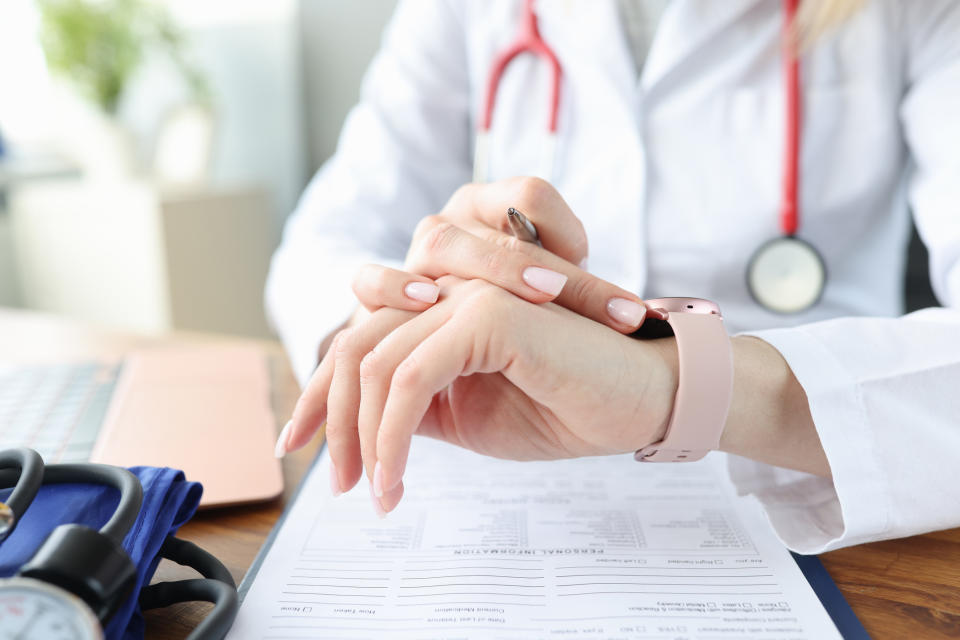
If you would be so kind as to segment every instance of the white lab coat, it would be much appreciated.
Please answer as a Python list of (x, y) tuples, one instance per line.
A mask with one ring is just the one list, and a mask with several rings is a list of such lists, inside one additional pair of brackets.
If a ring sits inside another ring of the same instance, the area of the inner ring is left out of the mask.
[[(730, 471), (741, 490), (758, 496), (780, 537), (791, 548), (806, 553), (960, 525), (960, 197), (960, 3), (950, 0), (873, 0), (842, 28), (819, 41), (803, 62), (802, 213), (800, 235), (820, 248), (830, 276), (823, 299), (814, 309), (796, 316), (775, 316), (752, 303), (745, 286), (745, 265), (756, 247), (778, 233), (784, 115), (779, 45), (783, 5), (776, 0), (674, 0), (664, 13), (639, 83), (613, 0), (541, 0), (538, 10), (543, 37), (553, 46), (564, 68), (557, 154), (549, 177), (587, 227), (592, 272), (644, 296), (695, 296), (718, 300), (731, 332), (748, 332), (767, 340), (784, 355), (804, 388), (833, 473), (833, 482), (732, 457)], [(413, 0), (401, 2), (364, 82), (361, 102), (348, 117), (336, 155), (319, 171), (289, 222), (266, 289), (269, 312), (303, 382), (316, 363), (318, 343), (356, 306), (348, 285), (354, 269), (364, 262), (400, 265), (418, 219), (438, 211), (453, 190), (470, 179), (473, 137), (491, 58), (514, 37), (521, 1)], [(548, 106), (548, 68), (527, 55), (508, 68), (498, 95), (491, 136), (491, 178), (548, 172), (542, 160)], [(944, 307), (902, 316), (901, 288), (910, 209), (930, 252), (933, 287)]]

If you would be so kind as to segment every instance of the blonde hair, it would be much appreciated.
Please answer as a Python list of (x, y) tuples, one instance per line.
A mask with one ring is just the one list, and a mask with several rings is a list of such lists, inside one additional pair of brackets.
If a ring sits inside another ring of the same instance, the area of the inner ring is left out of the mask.
[(809, 46), (831, 29), (844, 22), (856, 13), (864, 4), (866, 0), (801, 0), (797, 15), (797, 31), (795, 37), (800, 44), (801, 48)]

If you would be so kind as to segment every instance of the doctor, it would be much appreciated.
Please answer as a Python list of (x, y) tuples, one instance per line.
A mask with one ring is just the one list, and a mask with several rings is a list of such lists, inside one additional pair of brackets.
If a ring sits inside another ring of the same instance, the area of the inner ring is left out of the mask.
[[(415, 430), (495, 455), (522, 459), (621, 453), (665, 449), (672, 432), (692, 434), (695, 446), (728, 450), (730, 474), (742, 492), (757, 495), (782, 541), (802, 553), (960, 525), (960, 422), (960, 261), (960, 5), (952, 0), (804, 0), (796, 17), (803, 40), (797, 81), (791, 94), (792, 58), (782, 36), (794, 3), (775, 0), (541, 1), (535, 6), (538, 31), (562, 68), (553, 136), (553, 64), (539, 55), (521, 55), (507, 65), (495, 92), (494, 117), (484, 126), (491, 65), (517, 38), (527, 3), (450, 1), (401, 2), (333, 158), (316, 176), (288, 225), (267, 284), (267, 306), (303, 383), (325, 353), (278, 444), (279, 453), (304, 445), (326, 418), (336, 492), (349, 489), (366, 473), (377, 509), (390, 511), (400, 499), (407, 446)], [(682, 346), (695, 341), (678, 328), (677, 337), (642, 341), (624, 334), (667, 317), (673, 325), (686, 309), (661, 310), (637, 295), (700, 297), (695, 311), (721, 309), (733, 363)], [(930, 251), (933, 288), (945, 307), (899, 317), (909, 210)], [(503, 212), (512, 205), (536, 223), (544, 249), (508, 236)], [(719, 420), (713, 444), (686, 417), (703, 407), (677, 391), (697, 386)], [(764, 247), (788, 245), (771, 263), (804, 275), (795, 286), (768, 286), (782, 268), (763, 269)], [(477, 169), (489, 183), (467, 185)]]

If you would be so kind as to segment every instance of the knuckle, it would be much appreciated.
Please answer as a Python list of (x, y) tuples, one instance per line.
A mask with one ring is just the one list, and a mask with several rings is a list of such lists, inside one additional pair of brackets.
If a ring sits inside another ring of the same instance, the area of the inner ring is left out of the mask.
[(353, 329), (345, 329), (339, 333), (335, 339), (334, 346), (334, 352), (337, 360), (349, 358), (358, 354), (361, 346), (361, 341), (359, 333)]
[(482, 280), (472, 280), (467, 287), (467, 296), (463, 304), (469, 315), (488, 315), (498, 309), (503, 307), (512, 296), (506, 290)]
[(520, 206), (531, 211), (541, 211), (547, 209), (554, 198), (555, 190), (549, 182), (538, 177), (532, 176), (517, 178), (514, 185), (516, 201), (520, 203)]
[(589, 276), (576, 279), (572, 282), (568, 283), (569, 291), (569, 296), (573, 299), (576, 304), (584, 305), (598, 296), (601, 292), (601, 281), (594, 277)]
[(368, 384), (376, 380), (379, 375), (382, 368), (382, 359), (376, 349), (366, 354), (361, 360), (359, 368), (360, 384), (364, 385)]
[(346, 340), (347, 336), (352, 330), (348, 328), (349, 329), (343, 329), (339, 331), (335, 334), (331, 344), (331, 349), (334, 355), (342, 348), (342, 343)]
[(471, 183), (467, 183), (457, 188), (449, 199), (444, 207), (444, 211), (455, 211), (460, 209), (463, 205), (471, 202), (477, 189), (481, 185), (476, 185)]
[(459, 231), (455, 225), (449, 222), (444, 221), (439, 223), (430, 230), (424, 238), (422, 246), (425, 251), (430, 254), (441, 253), (450, 247)]
[(493, 243), (507, 252), (520, 254), (525, 256), (529, 256), (533, 254), (534, 245), (530, 243), (522, 241), (514, 236), (496, 232), (489, 236)]
[(397, 368), (392, 376), (391, 387), (401, 391), (408, 391), (417, 389), (423, 381), (422, 371), (417, 361), (411, 357), (407, 357)]
[(426, 216), (419, 221), (415, 228), (414, 234), (414, 238), (421, 237), (439, 224), (444, 220), (442, 216), (438, 214), (434, 214)]
[(484, 270), (484, 274), (495, 279), (500, 279), (505, 276), (512, 262), (512, 257), (510, 252), (503, 248), (498, 248), (483, 255), (482, 260), (482, 267)]
[(353, 277), (351, 284), (352, 290), (358, 297), (370, 291), (371, 287), (371, 283), (375, 283), (378, 279), (382, 277), (382, 269), (373, 264), (366, 264), (357, 269)]
[(382, 269), (371, 281), (370, 286), (370, 292), (377, 300), (381, 301), (386, 300), (391, 292), (390, 287), (388, 274)]

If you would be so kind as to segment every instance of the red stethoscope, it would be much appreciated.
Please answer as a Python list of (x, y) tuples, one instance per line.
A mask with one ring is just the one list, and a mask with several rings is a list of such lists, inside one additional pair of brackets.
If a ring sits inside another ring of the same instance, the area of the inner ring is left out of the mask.
[(534, 8), (534, 0), (525, 0), (517, 37), (511, 44), (494, 58), (487, 84), (486, 96), (475, 140), (473, 174), (473, 182), (487, 182), (489, 166), (489, 135), (498, 87), (506, 67), (521, 53), (530, 53), (545, 60), (549, 66), (552, 74), (548, 131), (544, 152), (544, 161), (549, 173), (552, 168), (555, 152), (562, 74), (561, 66), (557, 57), (552, 49), (543, 39), (539, 31), (538, 21)]
[[(820, 253), (808, 242), (797, 237), (800, 214), (799, 206), (801, 105), (802, 101), (799, 62), (795, 49), (793, 26), (800, 0), (784, 0), (784, 39), (783, 64), (785, 107), (785, 130), (782, 192), (779, 219), (781, 235), (762, 244), (749, 260), (746, 272), (746, 284), (751, 297), (761, 306), (770, 311), (783, 314), (800, 313), (812, 307), (821, 299), (826, 283), (826, 267)], [(556, 55), (540, 34), (533, 0), (525, 0), (516, 39), (494, 58), (487, 84), (487, 89), (476, 136), (474, 162), (474, 182), (487, 182), (489, 166), (489, 135), (498, 87), (505, 69), (514, 58), (523, 53), (530, 53), (547, 61), (552, 73), (546, 153), (548, 167), (552, 167), (558, 121), (562, 75), (562, 68)]]

